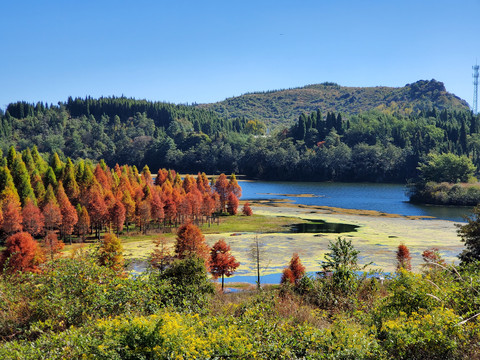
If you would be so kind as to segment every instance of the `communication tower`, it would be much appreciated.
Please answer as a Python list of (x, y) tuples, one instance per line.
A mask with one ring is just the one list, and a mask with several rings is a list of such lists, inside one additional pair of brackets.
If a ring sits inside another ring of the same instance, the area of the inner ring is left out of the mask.
[(478, 97), (478, 86), (479, 70), (480, 66), (479, 65), (475, 65), (471, 67), (474, 70), (473, 75), (474, 82), (473, 80), (474, 87), (473, 106), (473, 113), (476, 114), (478, 113), (477, 109)]

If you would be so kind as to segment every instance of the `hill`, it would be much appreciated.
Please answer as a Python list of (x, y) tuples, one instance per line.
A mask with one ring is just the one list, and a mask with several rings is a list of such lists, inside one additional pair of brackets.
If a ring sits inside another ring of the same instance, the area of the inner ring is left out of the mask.
[(438, 110), (446, 109), (469, 110), (468, 103), (453, 94), (447, 92), (443, 83), (432, 79), (433, 80), (422, 80), (398, 88), (381, 86), (375, 87), (346, 87), (333, 83), (325, 83), (284, 90), (250, 93), (230, 98), (220, 102), (209, 104), (201, 104), (197, 107), (209, 109), (229, 118), (245, 117), (247, 119), (261, 119), (268, 125), (290, 125), (303, 112), (310, 112), (320, 109), (322, 113), (333, 112), (339, 112), (345, 115), (351, 115), (375, 109), (382, 110), (387, 112), (407, 115), (422, 110), (430, 110), (433, 106)]
[[(334, 84), (313, 85), (300, 89), (301, 94), (322, 93), (329, 94), (331, 107), (343, 111), (312, 111), (320, 101), (318, 97), (310, 102), (306, 111), (299, 104), (307, 104), (306, 99), (297, 96), (297, 106), (289, 105), (290, 116), (271, 120), (289, 127), (283, 131), (262, 137), (265, 131), (263, 121), (247, 120), (257, 115), (253, 112), (247, 116), (229, 118), (210, 109), (124, 98), (71, 98), (57, 105), (31, 104), (21, 101), (8, 105), (4, 115), (0, 113), (0, 149), (5, 153), (13, 146), (18, 152), (35, 145), (41, 153), (58, 153), (62, 160), (84, 158), (98, 161), (103, 158), (109, 166), (127, 163), (143, 168), (146, 163), (152, 168), (175, 168), (183, 172), (205, 171), (209, 173), (234, 172), (256, 178), (278, 180), (403, 182), (416, 176), (418, 163), (431, 152), (469, 156), (476, 166), (480, 166), (480, 117), (473, 115), (465, 102), (446, 92), (442, 83), (433, 80), (418, 82), (402, 88), (358, 88), (356, 93)], [(238, 102), (251, 98), (249, 106), (266, 104), (259, 99), (280, 98), (282, 93), (291, 95), (294, 89), (236, 98)], [(363, 107), (366, 111), (370, 105), (370, 110), (355, 114)]]

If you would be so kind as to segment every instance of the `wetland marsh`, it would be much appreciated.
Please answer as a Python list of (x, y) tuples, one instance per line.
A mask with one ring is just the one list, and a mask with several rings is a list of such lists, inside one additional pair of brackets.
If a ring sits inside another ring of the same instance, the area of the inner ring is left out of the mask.
[[(234, 276), (225, 280), (229, 282), (253, 282), (255, 272), (248, 255), (251, 243), (256, 235), (265, 246), (267, 257), (262, 274), (262, 283), (277, 283), (282, 270), (289, 261), (293, 253), (298, 253), (308, 272), (320, 271), (319, 263), (328, 251), (328, 242), (339, 236), (349, 237), (360, 252), (360, 264), (373, 263), (369, 268), (390, 272), (395, 269), (395, 250), (401, 242), (407, 245), (412, 255), (413, 270), (420, 271), (422, 262), (421, 252), (435, 246), (449, 263), (454, 262), (464, 246), (457, 235), (456, 221), (435, 218), (431, 215), (414, 211), (404, 214), (382, 212), (382, 205), (365, 209), (342, 208), (315, 204), (306, 204), (310, 199), (332, 199), (329, 194), (304, 197), (292, 190), (283, 196), (278, 192), (270, 200), (251, 192), (258, 182), (242, 182), (243, 198), (249, 200), (255, 215), (250, 217), (240, 215), (233, 217), (221, 217), (219, 225), (204, 226), (202, 229), (210, 246), (222, 237), (230, 244), (233, 254), (241, 264)], [(154, 246), (151, 239), (160, 236), (152, 234), (148, 238), (126, 241), (124, 247), (127, 258), (142, 262), (146, 261)], [(387, 193), (379, 192), (377, 187), (361, 185), (365, 191), (362, 196), (369, 198), (362, 200), (373, 203), (372, 197), (376, 197), (379, 204), (385, 203), (385, 199), (396, 188), (396, 200), (389, 208), (406, 208), (398, 192), (400, 185), (387, 186)], [(299, 227), (316, 227), (319, 223), (332, 227), (338, 231), (319, 230), (314, 232), (297, 231)], [(462, 212), (469, 213), (467, 208), (447, 209), (453, 218), (458, 218), (457, 214)], [(173, 243), (175, 238), (175, 234), (164, 234)], [(365, 189), (375, 191), (369, 195)], [(260, 182), (260, 189), (264, 187), (264, 182)]]

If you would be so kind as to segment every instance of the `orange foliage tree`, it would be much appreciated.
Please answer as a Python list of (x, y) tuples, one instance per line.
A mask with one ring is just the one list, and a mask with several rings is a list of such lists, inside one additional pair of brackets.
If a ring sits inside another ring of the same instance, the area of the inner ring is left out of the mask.
[(110, 213), (110, 219), (116, 231), (118, 237), (123, 228), (126, 216), (126, 211), (124, 206), (120, 199), (117, 199), (112, 207), (111, 206)]
[(177, 214), (177, 207), (175, 202), (171, 198), (167, 198), (165, 202), (164, 211), (164, 218), (167, 222), (169, 224), (173, 224), (175, 221)]
[(209, 267), (211, 273), (216, 280), (220, 276), (222, 279), (222, 292), (224, 289), (224, 276), (229, 277), (233, 274), (240, 264), (231, 253), (230, 247), (223, 239), (219, 239), (213, 246), (210, 251)]
[(229, 180), (228, 188), (230, 192), (234, 193), (237, 198), (241, 198), (242, 192), (241, 188), (238, 184), (235, 174), (231, 174)]
[(143, 234), (146, 234), (148, 229), (149, 223), (151, 219), (151, 209), (150, 202), (147, 200), (142, 200), (137, 207), (137, 218), (139, 227)]
[(162, 202), (159, 194), (155, 191), (152, 193), (151, 204), (151, 215), (152, 219), (155, 223), (159, 224), (163, 221), (164, 217), (164, 206), (163, 202)]
[(24, 231), (28, 232), (33, 236), (39, 235), (43, 233), (44, 227), (44, 220), (43, 215), (38, 207), (34, 203), (32, 200), (28, 200), (22, 210), (22, 223)]
[(157, 176), (155, 180), (154, 184), (160, 186), (167, 180), (168, 175), (168, 171), (165, 169), (159, 169), (157, 173)]
[(294, 253), (287, 268), (285, 268), (282, 274), (281, 283), (289, 283), (296, 284), (305, 274), (305, 267), (303, 266), (297, 253)]
[(181, 259), (195, 255), (203, 259), (207, 262), (209, 257), (209, 248), (201, 231), (198, 227), (193, 224), (189, 222), (184, 224), (178, 229), (175, 247), (175, 253), (178, 258)]
[(60, 210), (62, 216), (62, 220), (60, 228), (61, 235), (63, 239), (69, 238), (71, 241), (71, 234), (73, 233), (74, 227), (78, 221), (78, 215), (75, 208), (71, 203), (66, 194), (63, 187), (62, 182), (59, 181), (57, 191), (57, 198)]
[(96, 233), (96, 238), (100, 240), (100, 232), (103, 225), (108, 215), (108, 209), (102, 196), (99, 187), (91, 188), (90, 195), (88, 206), (88, 211), (90, 218), (91, 223), (95, 229)]
[(239, 201), (236, 195), (232, 192), (228, 195), (227, 208), (227, 212), (231, 215), (236, 215), (237, 213)]
[(250, 206), (249, 202), (246, 202), (243, 207), (242, 212), (243, 214), (247, 216), (251, 216), (253, 213), (253, 212)]
[(131, 193), (127, 190), (126, 189), (123, 193), (122, 198), (122, 204), (124, 205), (126, 213), (125, 214), (126, 219), (124, 220), (126, 221), (127, 233), (129, 232), (129, 224), (135, 220), (135, 203), (131, 197)]
[(8, 235), (10, 235), (16, 232), (22, 231), (22, 217), (20, 203), (14, 199), (10, 198), (3, 204), (2, 208), (3, 222), (1, 227), (4, 232)]
[(5, 244), (5, 248), (1, 254), (0, 259), (0, 267), (8, 273), (14, 273), (18, 271), (27, 272), (38, 272), (38, 266), (44, 259), (43, 254), (37, 243), (29, 233), (25, 232), (19, 232), (8, 237)]
[(403, 269), (409, 271), (411, 270), (411, 258), (409, 250), (405, 244), (400, 244), (398, 247), (396, 255), (397, 259), (397, 270)]
[(45, 228), (48, 231), (52, 231), (61, 227), (62, 221), (62, 216), (60, 208), (56, 202), (50, 201), (43, 208), (42, 215), (43, 213)]
[(219, 195), (220, 204), (220, 208), (221, 212), (225, 212), (227, 199), (230, 192), (229, 189), (229, 183), (225, 174), (221, 173), (215, 183), (215, 189), (216, 191)]
[(433, 268), (435, 265), (446, 266), (447, 262), (443, 259), (440, 253), (438, 248), (431, 248), (427, 250), (426, 250), (422, 253), (422, 257), (425, 262), (424, 266)]

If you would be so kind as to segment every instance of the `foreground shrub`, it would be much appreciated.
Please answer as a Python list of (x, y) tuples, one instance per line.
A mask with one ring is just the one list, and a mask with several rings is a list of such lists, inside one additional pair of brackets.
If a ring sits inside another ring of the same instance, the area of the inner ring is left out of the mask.
[(167, 306), (178, 307), (195, 311), (199, 311), (207, 305), (210, 296), (214, 294), (214, 285), (209, 281), (204, 259), (193, 255), (182, 260), (177, 259), (166, 269), (162, 272), (150, 274), (150, 280), (153, 286), (158, 283), (164, 289), (163, 298)]
[(379, 344), (368, 329), (342, 320), (335, 323), (330, 329), (322, 330), (306, 325), (293, 326), (271, 317), (254, 322), (246, 312), (241, 318), (231, 317), (206, 317), (196, 314), (184, 314), (165, 311), (150, 316), (128, 317), (101, 320), (79, 329), (71, 328), (60, 334), (45, 334), (33, 342), (16, 341), (5, 344), (0, 350), (0, 357), (28, 359), (44, 358), (53, 359), (77, 358), (121, 359), (278, 359), (328, 358), (333, 359), (380, 359), (384, 357)]
[(382, 299), (376, 314), (377, 318), (388, 319), (396, 317), (403, 313), (409, 315), (414, 312), (418, 312), (422, 309), (426, 310), (430, 310), (439, 305), (439, 301), (430, 295), (435, 294), (436, 286), (429, 280), (429, 276), (422, 277), (422, 275), (409, 272), (404, 269), (400, 269), (394, 279), (390, 280), (388, 286), (389, 294), (386, 298)]
[(32, 339), (46, 331), (61, 331), (72, 326), (82, 326), (92, 320), (112, 316), (149, 315), (167, 306), (176, 308), (200, 311), (207, 303), (209, 297), (213, 292), (213, 285), (208, 281), (203, 260), (196, 258), (189, 258), (175, 263), (161, 274), (153, 273), (149, 275), (133, 277), (119, 277), (115, 270), (99, 265), (95, 257), (86, 255), (75, 259), (59, 259), (45, 267), (44, 272), (39, 274), (24, 274), (20, 276), (0, 278), (0, 337), (5, 339), (24, 338)]
[(73, 326), (80, 326), (92, 319), (123, 314), (135, 314), (139, 312), (151, 313), (162, 306), (161, 297), (162, 287), (154, 287), (148, 282), (141, 278), (119, 278), (115, 271), (97, 264), (96, 259), (88, 257), (78, 259), (60, 259), (48, 265), (41, 274), (24, 274), (15, 278), (5, 277), (0, 280), (3, 291), (0, 296), (0, 336), (11, 337), (34, 337), (43, 332), (52, 330), (57, 331)]
[(465, 336), (465, 332), (463, 327), (458, 325), (461, 319), (451, 309), (437, 308), (429, 312), (423, 311), (418, 312), (413, 312), (409, 315), (402, 313), (399, 317), (385, 322), (381, 330), (381, 335), (384, 339), (383, 344), (386, 350), (396, 359), (452, 359), (461, 357), (461, 351)]

